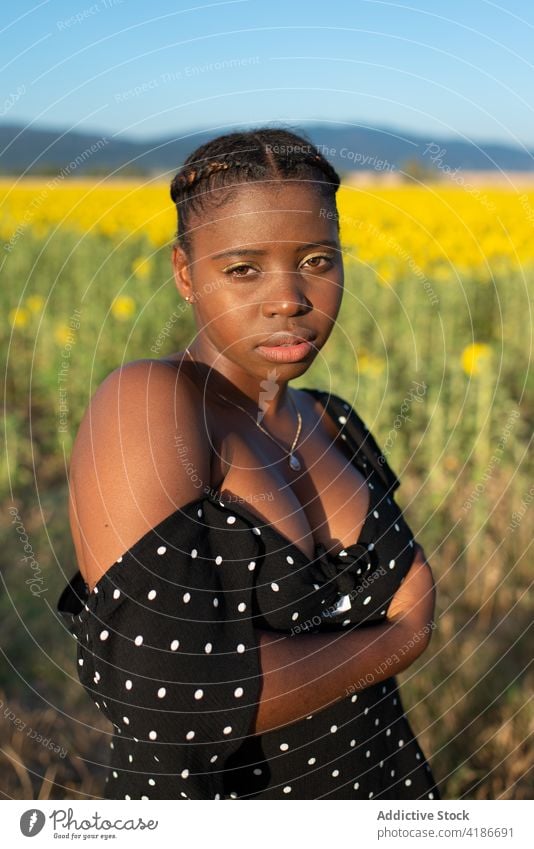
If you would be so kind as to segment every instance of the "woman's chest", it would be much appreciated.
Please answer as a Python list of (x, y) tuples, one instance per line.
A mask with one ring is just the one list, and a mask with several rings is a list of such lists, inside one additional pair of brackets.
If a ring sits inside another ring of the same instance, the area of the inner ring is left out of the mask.
[(320, 432), (311, 433), (295, 451), (301, 465), (301, 470), (292, 471), (283, 449), (275, 444), (270, 445), (266, 436), (244, 438), (239, 432), (228, 432), (220, 434), (218, 450), (214, 451), (215, 463), (212, 469), (214, 489), (227, 497), (240, 501), (311, 558), (319, 542), (336, 551), (356, 541), (368, 513), (370, 502), (370, 494), (364, 474), (351, 461), (346, 450), (332, 439), (331, 434)]

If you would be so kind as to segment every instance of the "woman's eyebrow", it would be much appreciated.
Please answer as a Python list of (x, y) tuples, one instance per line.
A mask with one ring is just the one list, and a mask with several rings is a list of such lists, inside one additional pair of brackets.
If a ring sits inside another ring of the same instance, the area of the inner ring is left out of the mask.
[[(212, 255), (211, 259), (216, 259), (231, 256), (264, 255), (268, 252), (262, 249), (244, 248), (234, 248)], [(304, 249), (310, 249), (327, 246), (337, 248), (339, 243), (333, 240), (324, 240), (295, 246), (295, 253)]]

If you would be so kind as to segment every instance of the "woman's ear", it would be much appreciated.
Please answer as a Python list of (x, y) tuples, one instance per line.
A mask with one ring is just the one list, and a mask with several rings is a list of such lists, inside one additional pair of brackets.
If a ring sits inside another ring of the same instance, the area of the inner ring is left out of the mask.
[(184, 299), (193, 299), (193, 290), (190, 273), (189, 260), (185, 251), (179, 245), (174, 245), (172, 251), (172, 260), (173, 272), (176, 286), (178, 291)]

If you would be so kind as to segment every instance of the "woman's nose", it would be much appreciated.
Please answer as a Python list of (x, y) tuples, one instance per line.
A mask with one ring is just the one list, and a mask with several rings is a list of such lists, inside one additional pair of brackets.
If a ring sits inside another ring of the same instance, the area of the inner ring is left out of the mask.
[(278, 276), (273, 274), (268, 284), (268, 292), (263, 303), (263, 310), (266, 315), (282, 314), (287, 315), (292, 315), (299, 314), (309, 309), (311, 305), (305, 295), (303, 289), (303, 282), (298, 274)]

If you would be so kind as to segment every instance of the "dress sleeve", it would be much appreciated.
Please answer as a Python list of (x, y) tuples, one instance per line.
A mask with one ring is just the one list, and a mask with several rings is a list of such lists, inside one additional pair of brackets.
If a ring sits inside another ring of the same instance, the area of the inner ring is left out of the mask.
[(78, 643), (78, 673), (82, 684), (118, 732), (141, 746), (151, 774), (165, 771), (165, 782), (153, 777), (153, 787), (147, 788), (149, 798), (169, 798), (169, 748), (172, 747), (172, 772), (176, 779), (170, 798), (206, 799), (223, 798), (222, 769), (226, 760), (251, 732), (257, 708), (261, 681), (257, 639), (251, 615), (255, 561), (259, 553), (258, 538), (244, 517), (202, 498), (176, 511), (150, 530), (107, 570), (89, 595), (78, 572), (57, 603)]

